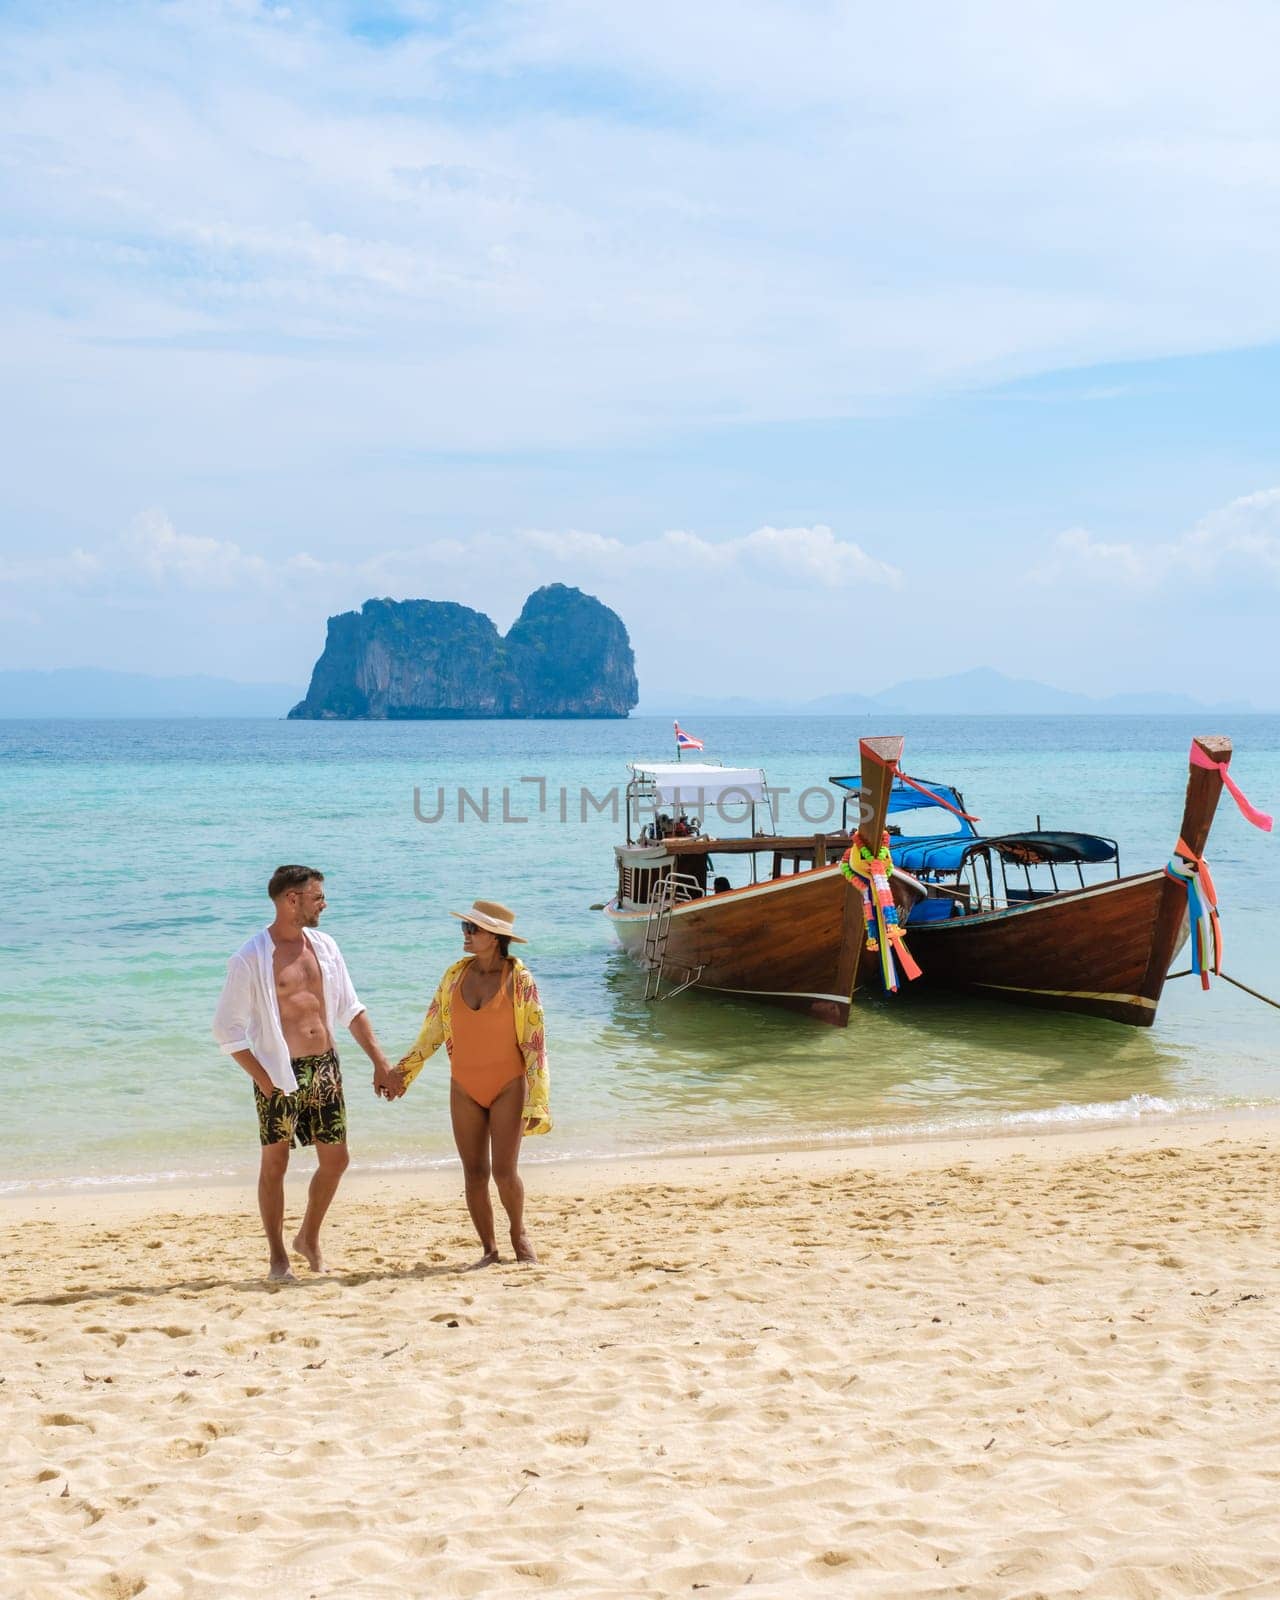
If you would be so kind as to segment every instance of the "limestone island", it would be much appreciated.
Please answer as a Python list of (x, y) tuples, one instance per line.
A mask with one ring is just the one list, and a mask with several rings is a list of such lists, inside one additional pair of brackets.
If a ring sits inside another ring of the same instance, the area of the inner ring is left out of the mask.
[(625, 718), (638, 701), (638, 687), (633, 653), (625, 625), (613, 610), (578, 589), (555, 583), (534, 591), (505, 637), (488, 617), (456, 602), (370, 599), (359, 609), (329, 618), (325, 647), (314, 668), (306, 697), (289, 712), (290, 719), (377, 720), (515, 718)]

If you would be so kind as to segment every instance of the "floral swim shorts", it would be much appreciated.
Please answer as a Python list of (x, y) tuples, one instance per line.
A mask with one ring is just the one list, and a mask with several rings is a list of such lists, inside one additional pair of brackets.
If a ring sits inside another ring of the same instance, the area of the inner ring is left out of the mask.
[(261, 1144), (265, 1146), (286, 1141), (290, 1147), (343, 1143), (347, 1136), (347, 1123), (339, 1059), (334, 1050), (322, 1054), (292, 1059), (291, 1065), (298, 1081), (297, 1090), (289, 1094), (277, 1089), (269, 1098), (254, 1086)]

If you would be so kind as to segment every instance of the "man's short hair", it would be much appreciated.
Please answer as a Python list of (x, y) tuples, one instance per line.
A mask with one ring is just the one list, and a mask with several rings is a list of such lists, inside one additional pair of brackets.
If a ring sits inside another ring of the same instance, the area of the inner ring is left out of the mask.
[(312, 881), (323, 881), (325, 875), (320, 871), (304, 865), (292, 864), (278, 866), (270, 878), (268, 886), (268, 895), (274, 901), (287, 891), (303, 888)]

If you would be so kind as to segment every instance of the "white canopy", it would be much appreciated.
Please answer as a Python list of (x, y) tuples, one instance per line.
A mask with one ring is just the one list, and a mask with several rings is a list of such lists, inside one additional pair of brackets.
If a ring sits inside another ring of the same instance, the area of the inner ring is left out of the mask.
[(672, 763), (634, 763), (630, 768), (638, 780), (647, 780), (653, 784), (656, 801), (664, 806), (701, 807), (715, 804), (721, 796), (731, 791), (731, 800), (748, 799), (754, 803), (765, 800), (765, 773), (760, 768), (733, 768), (689, 762)]

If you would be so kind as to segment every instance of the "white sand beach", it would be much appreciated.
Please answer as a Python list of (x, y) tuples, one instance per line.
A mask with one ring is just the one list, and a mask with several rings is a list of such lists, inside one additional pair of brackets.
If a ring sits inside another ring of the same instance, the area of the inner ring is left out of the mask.
[[(544, 1265), (460, 1274), (475, 1250), (453, 1174), (350, 1177), (331, 1214), (332, 1277), (268, 1287), (252, 1192), (234, 1189), (11, 1201), (0, 1210), (5, 1284), (1, 1336), (6, 1520), (0, 1542), (0, 1592), (7, 1598), (364, 1600), (450, 1595), (992, 1597), (1280, 1595), (1280, 1437), (1274, 1402), (1280, 1369), (1278, 1123), (1222, 1122), (1033, 1139), (527, 1169), (530, 1217)], [(307, 1159), (290, 1188), (296, 1215)]]

